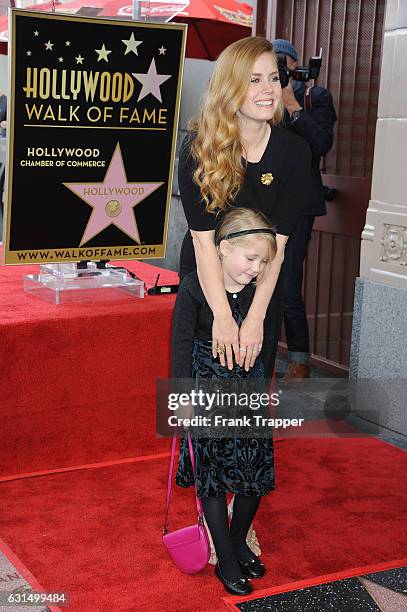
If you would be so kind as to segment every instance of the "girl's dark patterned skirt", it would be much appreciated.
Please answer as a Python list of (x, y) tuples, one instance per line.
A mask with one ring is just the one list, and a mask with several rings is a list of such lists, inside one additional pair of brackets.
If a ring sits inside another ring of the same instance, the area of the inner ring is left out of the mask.
[[(224, 492), (229, 492), (249, 496), (263, 496), (275, 488), (274, 471), (274, 458), (273, 441), (271, 435), (263, 437), (257, 433), (255, 437), (232, 435), (225, 437), (197, 437), (193, 427), (190, 430), (195, 459), (197, 492), (199, 497), (217, 496)], [(211, 343), (195, 339), (193, 354), (193, 376), (197, 381), (197, 388), (201, 379), (232, 379), (253, 378), (264, 379), (264, 370), (259, 356), (253, 367), (247, 372), (236, 364), (231, 372), (227, 367), (222, 367), (218, 359), (212, 359)], [(175, 482), (180, 486), (187, 487), (195, 484), (186, 434), (181, 441), (179, 463)]]

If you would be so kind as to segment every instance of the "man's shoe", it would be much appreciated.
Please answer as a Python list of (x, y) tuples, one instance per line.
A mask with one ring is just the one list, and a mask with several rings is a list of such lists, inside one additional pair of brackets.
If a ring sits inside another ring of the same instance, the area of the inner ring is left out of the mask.
[(234, 595), (247, 595), (251, 593), (253, 589), (248, 579), (246, 578), (241, 578), (236, 581), (230, 581), (225, 578), (222, 574), (218, 562), (215, 568), (215, 574), (222, 583), (226, 591)]
[(253, 578), (259, 578), (264, 576), (266, 572), (265, 566), (263, 565), (259, 558), (255, 559), (251, 559), (248, 561), (238, 561), (240, 567), (243, 573), (247, 576)]
[(301, 383), (305, 379), (310, 378), (311, 368), (309, 364), (298, 363), (296, 362), (289, 363), (287, 371), (282, 380), (282, 383), (289, 384), (297, 384)]

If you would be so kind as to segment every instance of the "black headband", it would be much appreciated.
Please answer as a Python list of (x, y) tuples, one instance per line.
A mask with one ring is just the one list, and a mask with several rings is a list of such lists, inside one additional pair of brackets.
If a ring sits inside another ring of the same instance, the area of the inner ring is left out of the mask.
[(233, 232), (221, 237), (217, 236), (217, 244), (219, 244), (221, 240), (226, 240), (240, 236), (250, 234), (264, 233), (268, 233), (273, 235), (276, 236), (276, 233), (274, 229), (268, 228), (258, 228), (254, 229), (250, 229)]

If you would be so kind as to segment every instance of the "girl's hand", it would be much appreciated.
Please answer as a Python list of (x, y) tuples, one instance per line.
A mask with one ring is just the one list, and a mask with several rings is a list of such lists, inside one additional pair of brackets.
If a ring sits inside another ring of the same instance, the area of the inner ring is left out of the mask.
[(247, 372), (253, 365), (262, 348), (264, 323), (263, 319), (258, 319), (248, 316), (244, 320), (241, 326), (239, 335), (240, 355), (238, 362), (240, 366), (244, 366)]
[[(239, 328), (231, 314), (227, 316), (215, 316), (214, 318), (212, 330), (212, 353), (214, 358), (219, 357), (221, 365), (225, 367), (226, 359), (229, 370), (233, 369), (233, 353), (234, 353), (236, 364), (239, 358), (239, 343), (238, 339), (239, 333)], [(217, 347), (224, 347), (225, 351), (218, 352)]]

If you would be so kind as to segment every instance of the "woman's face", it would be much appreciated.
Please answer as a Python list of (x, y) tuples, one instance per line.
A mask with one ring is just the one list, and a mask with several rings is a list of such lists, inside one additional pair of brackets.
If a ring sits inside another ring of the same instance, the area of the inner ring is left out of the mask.
[(271, 53), (265, 52), (258, 58), (254, 64), (249, 86), (247, 90), (245, 99), (239, 111), (240, 119), (244, 121), (266, 122), (272, 119), (278, 104), (282, 97), (282, 91), (276, 61)]

